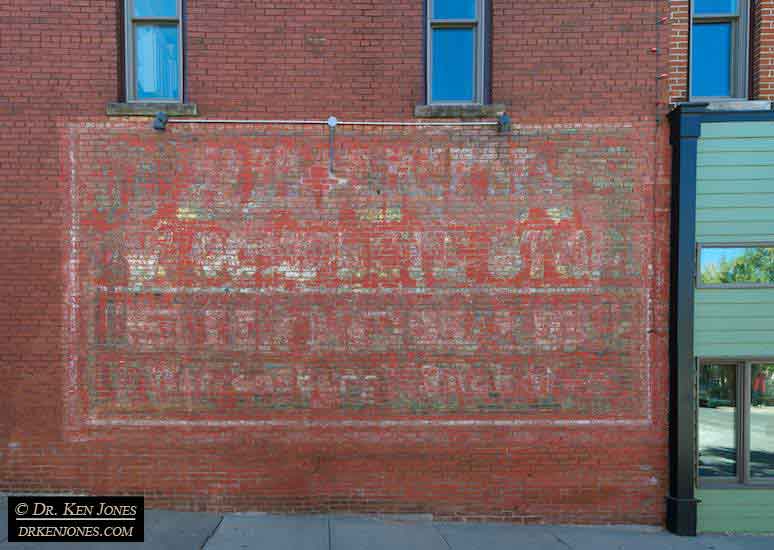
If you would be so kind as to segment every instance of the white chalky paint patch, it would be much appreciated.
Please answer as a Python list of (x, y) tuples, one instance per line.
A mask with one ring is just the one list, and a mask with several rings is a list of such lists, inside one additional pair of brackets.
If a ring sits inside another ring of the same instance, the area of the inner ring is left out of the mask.
[(314, 280), (317, 276), (317, 270), (313, 268), (305, 268), (298, 264), (292, 264), (284, 262), (278, 266), (268, 268), (262, 272), (266, 275), (278, 274), (288, 279), (303, 281), (309, 281)]

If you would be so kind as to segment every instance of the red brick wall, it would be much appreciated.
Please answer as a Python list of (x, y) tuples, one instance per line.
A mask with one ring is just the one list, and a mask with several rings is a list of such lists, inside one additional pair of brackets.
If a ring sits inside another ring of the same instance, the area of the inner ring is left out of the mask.
[(689, 47), (690, 15), (690, 5), (689, 0), (671, 0), (669, 25), (670, 31), (670, 50), (669, 99), (672, 104), (688, 100), (688, 69)]
[[(395, 2), (368, 1), (349, 11), (338, 2), (327, 0), (310, 5), (306, 2), (286, 2), (261, 9), (238, 3), (212, 5), (201, 1), (189, 9), (188, 93), (206, 115), (243, 114), (300, 117), (366, 117), (370, 118), (411, 117), (414, 105), (423, 101), (422, 1), (399, 0)], [(564, 119), (574, 116), (641, 116), (643, 94), (653, 97), (653, 53), (657, 31), (654, 18), (659, 2), (628, 2), (613, 0), (593, 3), (571, 0), (558, 5), (531, 1), (516, 4), (493, 1), (492, 100), (506, 103), (520, 120)]]
[(751, 50), (753, 78), (753, 98), (774, 100), (774, 0), (756, 0), (753, 11), (753, 28)]
[[(143, 492), (153, 505), (213, 509), (419, 511), (450, 517), (573, 522), (661, 522), (666, 488), (666, 344), (668, 228), (667, 132), (663, 117), (668, 90), (657, 77), (666, 71), (666, 30), (656, 22), (667, 13), (665, 2), (532, 2), (512, 7), (494, 2), (493, 100), (505, 103), (515, 122), (511, 135), (491, 128), (337, 130), (335, 176), (327, 175), (327, 130), (323, 127), (171, 126), (164, 134), (151, 132), (148, 120), (108, 119), (101, 114), (118, 93), (115, 3), (89, 2), (67, 5), (31, 1), (0, 8), (0, 126), (0, 197), (3, 223), (0, 328), (0, 490)], [(334, 2), (261, 8), (198, 2), (188, 10), (188, 92), (204, 116), (393, 119), (409, 120), (422, 95), (421, 11), (417, 3), (368, 2), (348, 11)]]

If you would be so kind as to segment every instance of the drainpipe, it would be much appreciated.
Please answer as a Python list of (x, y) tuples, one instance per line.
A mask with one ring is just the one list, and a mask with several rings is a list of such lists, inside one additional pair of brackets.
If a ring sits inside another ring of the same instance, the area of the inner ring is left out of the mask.
[(669, 371), (670, 369), (669, 428), (669, 493), (667, 497), (667, 527), (673, 533), (685, 536), (696, 536), (698, 501), (695, 494), (696, 429), (694, 412), (696, 403), (694, 347), (694, 292), (695, 272), (696, 170), (697, 148), (701, 125), (699, 119), (681, 108), (670, 113), (672, 152), (672, 220)]

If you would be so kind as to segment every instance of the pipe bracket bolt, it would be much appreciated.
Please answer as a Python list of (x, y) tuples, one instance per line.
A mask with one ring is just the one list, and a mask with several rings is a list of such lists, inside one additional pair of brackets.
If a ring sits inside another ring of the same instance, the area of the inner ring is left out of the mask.
[(498, 119), (498, 133), (510, 133), (512, 128), (511, 119), (507, 113), (502, 113)]
[(154, 119), (153, 124), (153, 130), (165, 131), (167, 123), (169, 119), (168, 115), (164, 112), (157, 112)]

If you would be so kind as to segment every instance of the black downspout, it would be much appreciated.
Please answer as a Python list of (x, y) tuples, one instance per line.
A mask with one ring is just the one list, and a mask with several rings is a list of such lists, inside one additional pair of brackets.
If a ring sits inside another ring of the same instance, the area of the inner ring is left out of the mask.
[(676, 535), (695, 536), (697, 528), (697, 500), (695, 496), (695, 464), (696, 448), (695, 419), (695, 366), (693, 344), (695, 261), (696, 184), (696, 165), (698, 140), (700, 133), (700, 117), (684, 113), (679, 108), (671, 114), (671, 143), (673, 152), (672, 175), (672, 231), (670, 321), (670, 413), (669, 417), (670, 471), (669, 494), (667, 498), (667, 528)]

